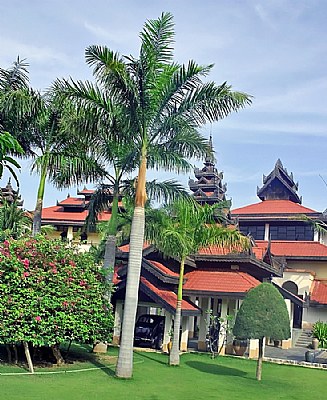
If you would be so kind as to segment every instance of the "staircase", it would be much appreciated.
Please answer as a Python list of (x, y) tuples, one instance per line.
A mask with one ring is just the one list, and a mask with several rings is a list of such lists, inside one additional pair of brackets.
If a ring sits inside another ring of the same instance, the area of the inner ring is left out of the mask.
[(309, 348), (312, 343), (312, 334), (311, 330), (303, 330), (302, 332), (296, 341), (295, 346), (296, 347)]

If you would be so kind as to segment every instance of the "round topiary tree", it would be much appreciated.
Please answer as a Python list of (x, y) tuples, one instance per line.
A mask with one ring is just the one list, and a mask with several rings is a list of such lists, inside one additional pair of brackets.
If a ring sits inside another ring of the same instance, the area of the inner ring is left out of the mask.
[(256, 375), (257, 380), (261, 380), (263, 351), (263, 342), (265, 337), (270, 337), (271, 339), (278, 340), (288, 339), (290, 336), (290, 322), (287, 308), (284, 300), (278, 289), (274, 287), (271, 283), (263, 283), (248, 292), (237, 314), (233, 330), (233, 334), (240, 339), (259, 339), (259, 352)]

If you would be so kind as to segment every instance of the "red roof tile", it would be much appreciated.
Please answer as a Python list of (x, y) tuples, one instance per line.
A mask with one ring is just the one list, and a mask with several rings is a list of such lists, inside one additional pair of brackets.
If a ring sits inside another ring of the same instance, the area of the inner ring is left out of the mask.
[(83, 190), (78, 192), (78, 194), (92, 194), (96, 191), (95, 190), (91, 189), (83, 189)]
[(311, 291), (310, 300), (311, 301), (316, 302), (322, 304), (327, 304), (327, 281), (321, 281), (315, 280), (313, 283)]
[[(117, 248), (119, 249), (119, 250), (123, 252), (129, 252), (130, 245), (128, 244), (124, 245), (121, 246)], [(147, 242), (144, 242), (143, 246), (143, 250), (151, 246), (151, 244)]]
[[(175, 293), (171, 291), (162, 289), (155, 286), (150, 282), (143, 277), (139, 278), (143, 284), (149, 289), (157, 296), (158, 296), (164, 301), (168, 304), (175, 309), (176, 309), (177, 297), (176, 293)], [(182, 311), (198, 311), (198, 309), (193, 305), (187, 301), (183, 299), (182, 302)]]
[(233, 254), (242, 252), (242, 249), (239, 247), (233, 247), (235, 248), (228, 247), (224, 247), (216, 245), (211, 245), (200, 249), (198, 252), (199, 255), (214, 255), (218, 256), (222, 255)]
[[(315, 241), (271, 241), (270, 245), (271, 253), (276, 256), (303, 257), (327, 257), (327, 246)], [(256, 241), (256, 245), (260, 248), (266, 249), (269, 243), (265, 241)]]
[(83, 198), (79, 198), (67, 197), (67, 198), (61, 201), (58, 205), (69, 205), (74, 206), (76, 207), (85, 205), (85, 199)]
[[(65, 209), (61, 206), (53, 206), (49, 207), (43, 208), (42, 213), (42, 220), (48, 221), (52, 223), (73, 222), (78, 222), (83, 223), (88, 215), (88, 211), (84, 210), (80, 212), (68, 212), (63, 210)], [(111, 216), (111, 211), (105, 211), (98, 215), (98, 221), (108, 221)]]
[(231, 271), (195, 270), (185, 274), (186, 281), (183, 287), (186, 290), (214, 292), (229, 293), (245, 293), (254, 287), (260, 284), (261, 282), (246, 273), (237, 271)]
[(178, 277), (179, 275), (179, 274), (173, 271), (161, 263), (160, 263), (156, 261), (151, 260), (147, 260), (149, 263), (156, 267), (165, 274), (171, 276)]
[(317, 211), (311, 209), (303, 206), (297, 203), (287, 200), (266, 200), (261, 202), (253, 204), (243, 207), (235, 209), (231, 211), (232, 216), (240, 215), (259, 214), (306, 214), (317, 213)]

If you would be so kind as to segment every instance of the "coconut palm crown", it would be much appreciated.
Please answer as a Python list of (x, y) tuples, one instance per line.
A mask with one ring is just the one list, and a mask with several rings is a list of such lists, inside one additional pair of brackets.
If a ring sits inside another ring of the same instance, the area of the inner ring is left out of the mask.
[(176, 310), (175, 314), (173, 344), (170, 354), (170, 365), (179, 365), (179, 336), (180, 332), (179, 328), (181, 319), (181, 308), (183, 292), (184, 268), (187, 257), (194, 255), (203, 247), (214, 244), (222, 247), (241, 250), (249, 247), (249, 243), (248, 238), (242, 235), (238, 230), (225, 226), (226, 219), (222, 211), (226, 205), (222, 204), (206, 205), (200, 205), (191, 198), (188, 200), (179, 200), (158, 210), (154, 210), (150, 218), (150, 222), (146, 227), (146, 237), (151, 242), (166, 256), (171, 256), (177, 258), (180, 262), (179, 284), (178, 286)]

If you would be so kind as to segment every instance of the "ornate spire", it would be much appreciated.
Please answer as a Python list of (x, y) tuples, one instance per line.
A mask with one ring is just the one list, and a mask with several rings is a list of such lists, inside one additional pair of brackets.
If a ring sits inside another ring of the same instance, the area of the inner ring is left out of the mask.
[(301, 204), (302, 200), (297, 193), (298, 187), (298, 183), (294, 182), (292, 173), (288, 173), (286, 168), (283, 165), (280, 159), (278, 159), (272, 172), (267, 176), (263, 175), (263, 185), (261, 188), (257, 188), (257, 193), (258, 197), (262, 200), (289, 200)]
[(197, 201), (201, 204), (206, 204), (204, 203), (212, 204), (223, 201), (226, 201), (225, 193), (227, 189), (227, 185), (222, 183), (223, 177), (223, 172), (219, 172), (215, 167), (214, 153), (212, 141), (212, 136), (210, 132), (209, 143), (210, 153), (207, 154), (205, 159), (204, 166), (200, 171), (199, 167), (194, 169), (194, 173), (197, 180), (190, 179), (189, 184), (190, 190), (194, 193), (193, 195), (196, 201)]

